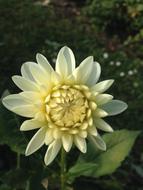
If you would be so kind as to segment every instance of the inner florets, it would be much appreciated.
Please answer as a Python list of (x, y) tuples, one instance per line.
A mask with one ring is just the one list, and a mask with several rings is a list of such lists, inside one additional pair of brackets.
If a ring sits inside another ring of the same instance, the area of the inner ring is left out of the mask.
[[(83, 85), (76, 85), (70, 86), (66, 85), (62, 85), (56, 87), (52, 89), (52, 91), (50, 95), (48, 95), (46, 105), (46, 110), (48, 117), (47, 117), (50, 123), (56, 126), (62, 130), (63, 131), (74, 131), (74, 133), (78, 130), (83, 128), (87, 128), (88, 126), (92, 125), (92, 114), (93, 106), (95, 110), (96, 105), (93, 101), (89, 100), (91, 95), (88, 87)], [(94, 106), (92, 105), (95, 104)]]

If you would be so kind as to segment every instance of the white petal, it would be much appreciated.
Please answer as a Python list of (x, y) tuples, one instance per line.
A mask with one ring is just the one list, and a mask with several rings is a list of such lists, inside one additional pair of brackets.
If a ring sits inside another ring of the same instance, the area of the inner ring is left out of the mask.
[(39, 65), (48, 73), (49, 73), (50, 76), (51, 72), (53, 72), (54, 71), (52, 67), (49, 63), (45, 56), (41, 55), (43, 54), (37, 53), (36, 58)]
[(102, 119), (96, 118), (94, 118), (94, 123), (96, 127), (106, 132), (113, 132), (113, 130), (111, 126)]
[(48, 165), (54, 160), (58, 153), (61, 147), (61, 140), (59, 139), (55, 140), (54, 142), (50, 144), (45, 155), (45, 156), (44, 160), (46, 165)]
[(72, 73), (72, 72), (75, 68), (75, 58), (73, 53), (71, 49), (65, 46), (66, 47), (61, 48), (61, 49), (58, 54), (56, 64), (56, 72), (60, 74), (61, 76), (66, 77)]
[(23, 77), (19, 76), (13, 76), (12, 79), (14, 82), (21, 90), (26, 91), (38, 91), (39, 89), (36, 83), (29, 80)]
[(79, 131), (78, 135), (83, 138), (86, 138), (87, 136), (87, 131), (86, 130), (83, 130)]
[(39, 128), (44, 127), (46, 124), (37, 120), (33, 119), (29, 120), (27, 120), (23, 122), (20, 128), (21, 131), (27, 131)]
[(106, 145), (102, 138), (101, 138), (99, 134), (97, 135), (99, 136), (94, 137), (90, 135), (89, 138), (90, 142), (98, 148), (104, 151), (106, 150)]
[(46, 115), (44, 111), (43, 113), (43, 110), (38, 110), (38, 111), (35, 116), (35, 119), (42, 122), (47, 121), (46, 119)]
[(78, 83), (86, 84), (86, 80), (87, 82), (90, 78), (90, 75), (92, 71), (93, 67), (93, 57), (91, 56), (83, 60), (79, 66), (80, 67), (78, 67), (74, 70), (73, 75), (75, 78), (75, 79), (77, 82)]
[(28, 104), (30, 105), (26, 105), (15, 107), (10, 111), (12, 111), (21, 116), (31, 118), (35, 116), (38, 112), (39, 111), (38, 108), (35, 107), (35, 106)]
[(69, 152), (72, 146), (73, 140), (73, 139), (72, 135), (65, 134), (62, 136), (62, 140), (63, 146), (66, 152)]
[(4, 106), (11, 111), (12, 111), (19, 115), (26, 117), (34, 117), (37, 112), (39, 111), (37, 106), (36, 106), (31, 102), (30, 102), (23, 97), (19, 94), (12, 94), (14, 95), (10, 95), (6, 97), (2, 100)]
[(43, 110), (44, 102), (44, 98), (43, 98), (41, 93), (36, 92), (32, 91), (26, 91), (19, 93), (23, 98), (31, 104), (38, 108), (40, 109), (38, 110)]
[(42, 102), (43, 102), (42, 99), (41, 94), (39, 92), (29, 91), (25, 91), (20, 93), (19, 93), (25, 100), (29, 100), (31, 102), (39, 102), (37, 101)]
[(46, 133), (45, 140), (45, 144), (48, 145), (54, 140), (53, 135), (53, 129), (48, 128)]
[(106, 80), (101, 82), (100, 82), (95, 85), (91, 88), (91, 90), (93, 93), (96, 92), (103, 93), (104, 92), (113, 84), (114, 80)]
[(75, 135), (74, 138), (74, 143), (77, 147), (82, 153), (86, 153), (87, 148), (86, 143), (86, 142), (85, 138), (82, 138), (77, 135)]
[(105, 104), (113, 99), (113, 96), (108, 94), (100, 94), (95, 97), (95, 101), (97, 105), (101, 105)]
[(53, 136), (56, 140), (57, 139), (61, 138), (61, 130), (59, 128), (55, 128), (54, 130), (53, 128)]
[(31, 62), (29, 67), (33, 77), (38, 84), (49, 84), (50, 82), (50, 77), (49, 73), (46, 72), (46, 70), (42, 69), (38, 64), (34, 63)]
[(54, 85), (58, 85), (60, 83), (61, 79), (61, 77), (57, 72), (53, 71), (51, 74), (51, 81)]
[(88, 129), (88, 133), (94, 136), (97, 136), (97, 130), (95, 126), (90, 126)]
[(120, 114), (122, 112), (126, 110), (128, 106), (127, 105), (125, 102), (118, 100), (113, 100), (111, 101), (106, 104), (102, 105), (102, 109), (103, 109), (107, 112), (109, 116), (114, 115)]
[(107, 112), (102, 109), (98, 108), (93, 112), (93, 115), (96, 117), (105, 117), (109, 114)]
[(23, 77), (27, 79), (35, 82), (35, 81), (30, 71), (29, 67), (30, 63), (29, 65), (30, 62), (26, 62), (22, 65), (21, 69), (21, 73)]
[(37, 133), (33, 136), (28, 145), (26, 149), (25, 155), (27, 156), (33, 153), (43, 146), (45, 138), (46, 131), (46, 127), (43, 127), (39, 129)]
[(20, 94), (12, 94), (10, 95), (9, 95), (4, 98), (3, 99), (2, 101), (4, 105), (7, 109), (11, 110), (15, 107), (23, 105), (25, 105), (29, 104), (29, 100), (28, 102), (24, 97), (20, 96)]
[(97, 62), (93, 62), (92, 69), (90, 73), (89, 78), (87, 78), (86, 83), (88, 86), (92, 86), (96, 84), (99, 79), (101, 72), (101, 68), (99, 63)]

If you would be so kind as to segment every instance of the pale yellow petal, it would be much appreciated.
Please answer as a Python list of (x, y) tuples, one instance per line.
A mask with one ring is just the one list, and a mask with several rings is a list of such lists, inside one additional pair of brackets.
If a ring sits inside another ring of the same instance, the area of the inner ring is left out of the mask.
[(48, 165), (54, 160), (58, 153), (61, 147), (61, 141), (62, 140), (58, 139), (56, 140), (50, 144), (45, 155), (44, 160), (46, 165)]
[(91, 88), (91, 90), (94, 94), (96, 92), (101, 93), (105, 92), (108, 88), (111, 88), (109, 87), (113, 84), (114, 80), (110, 79), (111, 80), (106, 80), (98, 83)]
[(45, 56), (41, 55), (43, 54), (37, 53), (36, 55), (36, 59), (39, 65), (50, 75), (52, 71), (53, 72), (54, 71), (52, 67), (49, 63)]
[(108, 116), (108, 113), (102, 109), (98, 108), (93, 112), (93, 115), (96, 117), (102, 117), (100, 118)]
[(99, 94), (95, 97), (95, 101), (97, 105), (101, 105), (105, 104), (113, 99), (113, 96), (108, 94)]
[(39, 89), (38, 85), (34, 82), (23, 77), (19, 76), (13, 76), (12, 79), (13, 81), (21, 90), (26, 91), (39, 91)]
[(90, 77), (91, 71), (92, 73), (93, 63), (93, 57), (91, 56), (83, 60), (79, 66), (80, 67), (78, 67), (74, 70), (73, 75), (74, 76), (77, 83), (80, 84), (86, 84), (86, 80), (87, 82)]
[(61, 48), (61, 49), (58, 54), (56, 64), (56, 72), (58, 73), (64, 78), (70, 75), (71, 73), (72, 75), (72, 73), (75, 68), (75, 58), (73, 53), (71, 49), (65, 46), (66, 47)]
[(76, 135), (74, 137), (74, 143), (77, 147), (82, 153), (86, 153), (87, 147), (85, 138), (81, 138), (80, 136)]
[(21, 73), (23, 77), (27, 79), (35, 82), (35, 81), (31, 73), (29, 68), (30, 64), (29, 63), (31, 62), (26, 62), (22, 65), (21, 69)]
[(27, 156), (33, 153), (43, 146), (45, 138), (46, 130), (46, 129), (47, 128), (44, 127), (40, 128), (37, 132), (32, 138), (29, 143), (26, 149), (25, 155)]
[(32, 119), (31, 120), (27, 120), (23, 122), (20, 128), (21, 131), (27, 131), (39, 128), (46, 126), (46, 123), (38, 121), (39, 120)]
[(104, 151), (106, 151), (106, 145), (104, 141), (100, 136), (99, 134), (95, 137), (94, 137), (90, 135), (89, 136), (90, 143), (91, 143), (97, 147), (98, 148)]
[(12, 111), (19, 115), (27, 117), (32, 117), (38, 112), (38, 108), (31, 102), (30, 102), (23, 97), (19, 94), (12, 94), (14, 95), (10, 95), (4, 98), (2, 101), (5, 107), (11, 111)]
[(111, 126), (102, 119), (98, 118), (94, 118), (94, 125), (98, 128), (104, 131), (109, 132), (113, 132), (113, 130)]
[(49, 82), (50, 84), (50, 77), (49, 73), (48, 73), (37, 64), (35, 63), (30, 63), (30, 66), (29, 67), (33, 77), (38, 84), (44, 84), (42, 85), (47, 84), (47, 86)]
[(65, 135), (62, 135), (62, 140), (63, 146), (66, 152), (69, 152), (71, 148), (73, 143), (73, 139), (72, 135), (67, 134), (63, 134)]
[(53, 139), (54, 141), (53, 134), (53, 129), (48, 128), (46, 132), (45, 140), (45, 144), (48, 145), (51, 143), (52, 143)]
[(97, 136), (98, 135), (97, 130), (95, 126), (90, 126), (88, 129), (88, 133), (94, 136)]

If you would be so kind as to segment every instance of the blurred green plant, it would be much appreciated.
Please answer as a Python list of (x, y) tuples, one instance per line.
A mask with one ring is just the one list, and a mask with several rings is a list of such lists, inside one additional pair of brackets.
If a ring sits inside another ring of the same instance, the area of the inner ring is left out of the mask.
[[(94, 164), (89, 158), (84, 170), (82, 167), (86, 158), (82, 158), (82, 162), (77, 162), (78, 154), (76, 153), (74, 158), (70, 154), (68, 164), (70, 180), (75, 179), (75, 189), (92, 189), (109, 190), (114, 189), (120, 190), (133, 189), (142, 190), (143, 185), (142, 180), (143, 178), (142, 173), (143, 163), (142, 154), (143, 150), (142, 145), (142, 133), (140, 136), (132, 153), (114, 175), (110, 174), (106, 177), (92, 178), (90, 171), (93, 167), (97, 168), (95, 176), (104, 173), (109, 173), (119, 166), (121, 162), (128, 154), (136, 138), (138, 132), (133, 132), (130, 130), (141, 130), (143, 121), (142, 113), (143, 97), (143, 77), (142, 73), (143, 63), (143, 31), (143, 2), (140, 0), (101, 0), (87, 0), (82, 7), (67, 7), (57, 5), (52, 3), (46, 6), (39, 5), (33, 0), (0, 0), (0, 31), (1, 35), (0, 46), (0, 55), (1, 59), (0, 70), (0, 88), (2, 94), (6, 86), (12, 92), (18, 90), (10, 83), (10, 76), (19, 72), (21, 65), (25, 61), (25, 57), (33, 60), (37, 51), (46, 55), (53, 64), (55, 60), (51, 58), (57, 56), (52, 52), (57, 52), (61, 46), (67, 45), (77, 52), (77, 65), (81, 61), (81, 57), (86, 57), (89, 55), (94, 55), (96, 61), (100, 62), (103, 68), (102, 75), (104, 79), (108, 76), (116, 79), (116, 84), (111, 88), (114, 94), (128, 103), (129, 107), (128, 111), (120, 116), (109, 119), (114, 129), (119, 129), (126, 128), (125, 134), (120, 130), (116, 133), (120, 133), (123, 142), (116, 145), (126, 148), (120, 155), (123, 155), (114, 166), (114, 168), (107, 168), (109, 171), (100, 170), (104, 164), (105, 160), (102, 160), (102, 154), (96, 151), (93, 153), (98, 153), (101, 158), (100, 163), (98, 158)], [(31, 190), (36, 189), (40, 190), (45, 189), (48, 182), (50, 189), (58, 189), (58, 158), (55, 165), (45, 168), (43, 164), (40, 151), (34, 156), (26, 158), (23, 155), (29, 136), (22, 134), (19, 130), (21, 119), (6, 110), (1, 105), (0, 110), (0, 144), (9, 147), (8, 152), (9, 158), (13, 160), (9, 167), (4, 167), (0, 173), (0, 190), (7, 190), (22, 189)], [(82, 174), (90, 174), (88, 177), (78, 177)], [(6, 162), (3, 156), (6, 153), (1, 153), (1, 159)], [(112, 138), (110, 135), (104, 136), (104, 138)], [(13, 184), (13, 180), (16, 180), (17, 184)], [(124, 141), (124, 135), (128, 137)], [(54, 170), (57, 174), (52, 174)], [(27, 173), (27, 178), (24, 174)], [(112, 161), (107, 159), (106, 161)], [(135, 184), (138, 184), (138, 188)]]

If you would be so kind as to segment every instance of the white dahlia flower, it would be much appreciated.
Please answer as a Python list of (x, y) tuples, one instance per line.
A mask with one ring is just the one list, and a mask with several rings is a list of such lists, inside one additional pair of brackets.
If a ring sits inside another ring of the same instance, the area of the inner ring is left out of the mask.
[(99, 79), (101, 71), (100, 64), (94, 61), (92, 56), (85, 58), (77, 68), (75, 68), (75, 58), (73, 52), (67, 47), (63, 47), (59, 52), (57, 58), (55, 72), (47, 60), (43, 55), (39, 54), (36, 55), (37, 63), (33, 62), (27, 62), (22, 65), (21, 70), (22, 76), (13, 76), (12, 79), (17, 86), (23, 91), (18, 94), (13, 94), (8, 96), (3, 99), (4, 106), (11, 111), (21, 116), (30, 118), (22, 123), (20, 130), (25, 131), (36, 129), (38, 130), (29, 142), (25, 153), (27, 156), (33, 153), (43, 146), (44, 144), (48, 146), (44, 159), (46, 165), (50, 164), (56, 156), (63, 145), (63, 147), (68, 153), (74, 144), (82, 153), (86, 153), (87, 146), (86, 145), (88, 139), (95, 143), (97, 147), (103, 150), (106, 150), (106, 145), (98, 133), (97, 129), (112, 133), (113, 130), (110, 125), (105, 122), (103, 118), (110, 115), (115, 115), (125, 110), (127, 106), (124, 102), (117, 100), (112, 100), (114, 96), (104, 93), (112, 84), (114, 80), (107, 80), (97, 83)]

